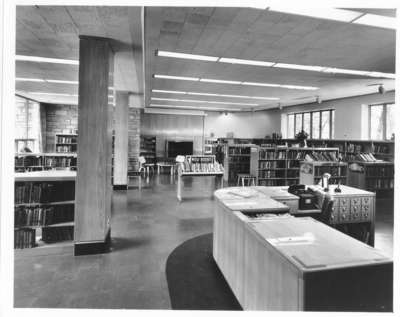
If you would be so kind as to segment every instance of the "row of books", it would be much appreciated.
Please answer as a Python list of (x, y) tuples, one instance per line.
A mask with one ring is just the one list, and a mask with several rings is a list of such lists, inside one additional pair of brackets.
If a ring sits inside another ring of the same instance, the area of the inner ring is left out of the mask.
[(378, 165), (376, 166), (368, 166), (365, 171), (367, 177), (394, 177), (394, 166), (392, 165)]
[(389, 154), (390, 152), (390, 146), (384, 144), (380, 145), (373, 144), (371, 148), (371, 151), (377, 154)]
[(15, 214), (14, 223), (15, 227), (32, 226), (43, 226), (50, 225), (58, 223), (69, 222), (74, 220), (74, 204), (66, 204), (68, 205), (46, 206), (45, 207), (39, 206), (30, 207), (20, 206), (15, 208)]
[(285, 176), (285, 171), (283, 170), (278, 171), (264, 170), (260, 170), (259, 173), (259, 178), (284, 178)]
[(264, 169), (285, 168), (286, 166), (286, 162), (280, 161), (259, 161), (259, 169)]
[(260, 150), (259, 153), (259, 158), (262, 159), (285, 159), (287, 158), (286, 153), (288, 152), (284, 151), (276, 151)]
[(18, 167), (37, 166), (41, 166), (42, 164), (42, 158), (37, 156), (16, 156), (15, 159), (15, 166)]
[(394, 179), (382, 178), (374, 178), (372, 179), (367, 179), (366, 182), (366, 187), (369, 189), (393, 189), (394, 187)]
[(364, 152), (364, 148), (363, 145), (359, 144), (349, 143), (347, 145), (347, 152), (354, 153)]
[(30, 248), (35, 247), (36, 243), (35, 238), (36, 238), (36, 234), (35, 229), (31, 228), (23, 228), (21, 229), (15, 229), (14, 232), (14, 249), (19, 249)]
[(77, 137), (75, 136), (57, 136), (57, 140), (56, 142), (58, 143), (69, 144), (73, 143), (77, 143)]
[(250, 155), (250, 147), (229, 147), (228, 150), (228, 155)]
[(353, 156), (353, 160), (357, 161), (366, 162), (374, 162), (378, 161), (374, 156), (372, 153), (359, 153)]
[(231, 156), (227, 158), (229, 159), (228, 160), (229, 164), (250, 164), (250, 157), (242, 156)]
[(287, 177), (290, 178), (299, 178), (299, 170), (287, 170)]
[(56, 148), (56, 152), (59, 153), (63, 153), (76, 152), (76, 145), (63, 145), (61, 146), (57, 146)]
[(55, 242), (73, 240), (74, 236), (74, 232), (73, 226), (66, 226), (64, 227), (47, 227), (42, 229), (42, 240), (47, 243), (51, 243)]
[(207, 173), (216, 173), (223, 172), (223, 168), (222, 165), (216, 162), (214, 163), (191, 163), (186, 160), (184, 162), (184, 167), (183, 171), (186, 172)]
[(69, 181), (67, 182), (48, 182), (44, 183), (26, 182), (17, 182), (15, 185), (15, 204), (47, 203), (54, 202), (63, 201), (74, 200), (75, 192), (75, 181)]
[(313, 151), (306, 154), (304, 160), (307, 161), (329, 161), (333, 162), (338, 161), (337, 157), (336, 157), (335, 153), (328, 151), (323, 151), (319, 152)]
[(76, 166), (77, 164), (77, 159), (73, 157), (45, 157), (45, 166), (48, 167), (67, 167)]

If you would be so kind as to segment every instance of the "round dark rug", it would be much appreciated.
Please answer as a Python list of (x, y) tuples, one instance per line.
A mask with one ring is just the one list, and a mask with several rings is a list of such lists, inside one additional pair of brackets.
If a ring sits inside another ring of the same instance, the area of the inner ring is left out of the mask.
[(166, 274), (172, 309), (191, 310), (242, 310), (242, 309), (217, 266), (212, 255), (212, 233), (196, 237), (186, 241), (180, 245), (169, 255), (166, 265)]

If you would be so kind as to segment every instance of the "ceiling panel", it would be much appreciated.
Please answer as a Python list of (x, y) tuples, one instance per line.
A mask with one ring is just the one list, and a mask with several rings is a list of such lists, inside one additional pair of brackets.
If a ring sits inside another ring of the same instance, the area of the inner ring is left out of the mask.
[[(376, 88), (366, 86), (371, 83), (382, 83), (394, 88), (394, 81), (355, 76), (263, 67), (259, 67), (159, 57), (154, 53), (157, 49), (187, 53), (236, 58), (309, 65), (317, 65), (333, 67), (394, 73), (395, 69), (395, 32), (392, 30), (275, 12), (244, 8), (216, 8), (210, 11), (210, 17), (194, 17), (192, 11), (186, 8), (162, 9), (146, 8), (145, 28), (152, 36), (146, 37), (146, 72), (149, 79), (146, 92), (146, 105), (155, 93), (151, 93), (151, 89), (207, 92), (211, 93), (268, 95), (280, 98), (282, 103), (295, 104), (304, 97), (314, 98), (318, 95), (325, 99), (337, 98), (375, 92)], [(225, 84), (181, 81), (152, 78), (153, 74), (212, 78), (218, 79), (312, 86), (321, 87), (316, 91), (291, 90), (278, 88), (231, 85)], [(179, 17), (176, 27), (169, 30), (180, 36), (177, 45), (170, 35), (162, 32), (169, 15)], [(262, 102), (276, 106), (278, 102)]]

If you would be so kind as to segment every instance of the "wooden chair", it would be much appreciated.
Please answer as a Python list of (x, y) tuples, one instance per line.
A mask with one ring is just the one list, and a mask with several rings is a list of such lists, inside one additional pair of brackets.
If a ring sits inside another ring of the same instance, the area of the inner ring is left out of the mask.
[(138, 180), (138, 186), (140, 191), (141, 187), (141, 180), (142, 172), (146, 173), (145, 172), (145, 168), (143, 165), (146, 161), (144, 157), (143, 156), (139, 156), (138, 161), (139, 165), (138, 170), (128, 170), (127, 177), (127, 188), (134, 187), (130, 185), (130, 182), (131, 178), (137, 178)]

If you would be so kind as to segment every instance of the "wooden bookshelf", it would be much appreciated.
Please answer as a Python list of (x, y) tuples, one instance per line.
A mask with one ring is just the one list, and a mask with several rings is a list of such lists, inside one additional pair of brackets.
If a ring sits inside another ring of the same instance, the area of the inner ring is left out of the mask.
[(156, 164), (156, 136), (151, 136), (141, 135), (140, 138), (140, 156), (143, 156), (146, 160), (146, 164)]
[(258, 146), (251, 144), (228, 144), (225, 146), (224, 169), (224, 180), (231, 184), (236, 184), (237, 180), (237, 173), (245, 173), (257, 177), (258, 159)]
[(378, 197), (393, 196), (394, 186), (394, 162), (366, 162), (354, 161), (349, 163), (349, 170), (348, 185), (374, 192), (376, 193)]
[(56, 134), (55, 137), (55, 151), (58, 153), (76, 153), (77, 151), (77, 134)]
[[(331, 154), (334, 158), (338, 158), (338, 148), (311, 148), (309, 147), (305, 148), (278, 146), (259, 147), (258, 174), (257, 172), (258, 180), (258, 185), (263, 186), (289, 186), (295, 184), (299, 184), (300, 178), (300, 162), (306, 159), (307, 155), (313, 153), (317, 155), (322, 155), (322, 153)], [(328, 161), (329, 157), (326, 158)]]
[(69, 169), (73, 170), (76, 169), (77, 163), (77, 153), (16, 153), (15, 156), (15, 172), (34, 171), (40, 171), (54, 169)]
[(76, 172), (70, 171), (37, 171), (35, 172), (15, 173), (14, 238), (14, 249), (20, 249), (36, 247), (40, 243), (52, 243), (69, 240), (73, 240), (75, 184)]

